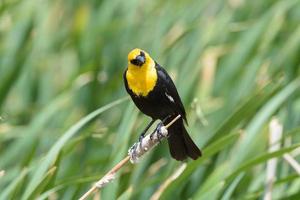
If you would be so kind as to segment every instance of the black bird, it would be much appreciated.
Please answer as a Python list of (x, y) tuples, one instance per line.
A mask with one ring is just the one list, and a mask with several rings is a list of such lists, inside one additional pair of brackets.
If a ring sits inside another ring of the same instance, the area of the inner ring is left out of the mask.
[(179, 114), (182, 116), (173, 125), (168, 128), (169, 137), (168, 138), (168, 142), (171, 155), (174, 159), (182, 161), (189, 157), (195, 160), (201, 156), (201, 152), (190, 137), (185, 128), (183, 120), (187, 123), (186, 114), (185, 110), (173, 81), (163, 67), (162, 67), (150, 57), (148, 53), (140, 49), (135, 48), (128, 55), (128, 66), (123, 75), (126, 90), (127, 90), (133, 101), (140, 111), (152, 118), (152, 120), (140, 136), (143, 137), (145, 133), (156, 120), (159, 119), (165, 124), (169, 123), (174, 118)]

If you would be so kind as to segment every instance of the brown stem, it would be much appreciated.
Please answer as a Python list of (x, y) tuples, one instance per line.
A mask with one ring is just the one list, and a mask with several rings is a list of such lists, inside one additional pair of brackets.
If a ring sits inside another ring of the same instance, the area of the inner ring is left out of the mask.
[[(114, 179), (114, 175), (131, 159), (129, 158), (131, 157), (127, 156), (117, 164), (107, 173), (98, 181), (82, 196), (78, 199), (81, 200), (85, 200), (93, 193), (98, 189), (100, 189), (105, 186), (104, 185), (108, 183), (112, 180)], [(169, 123), (165, 126), (166, 129), (170, 127), (173, 123), (181, 117), (181, 115), (179, 115), (175, 118)]]

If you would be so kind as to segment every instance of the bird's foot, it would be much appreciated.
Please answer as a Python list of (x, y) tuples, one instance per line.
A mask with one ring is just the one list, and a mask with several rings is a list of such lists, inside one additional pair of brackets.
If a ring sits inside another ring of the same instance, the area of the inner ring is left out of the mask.
[(129, 151), (132, 152), (132, 157), (135, 159), (137, 156), (137, 152), (138, 146), (142, 151), (143, 149), (143, 147), (142, 142), (144, 138), (145, 134), (144, 131), (139, 137), (139, 141), (138, 143), (134, 143), (134, 144), (130, 149)]
[[(139, 137), (139, 145), (142, 150), (143, 148), (142, 142), (145, 136), (145, 135), (144, 131)], [(137, 147), (136, 146), (136, 148), (137, 148)]]
[(137, 156), (136, 154), (137, 146), (138, 146), (137, 143), (133, 143), (135, 144), (130, 148), (129, 152), (131, 152), (131, 155), (134, 160)]
[(153, 136), (155, 133), (156, 131), (157, 133), (157, 138), (160, 143), (161, 141), (161, 140), (164, 136), (161, 131), (161, 127), (164, 126), (163, 122), (160, 122), (157, 126), (155, 130), (150, 134), (150, 139), (153, 140)]

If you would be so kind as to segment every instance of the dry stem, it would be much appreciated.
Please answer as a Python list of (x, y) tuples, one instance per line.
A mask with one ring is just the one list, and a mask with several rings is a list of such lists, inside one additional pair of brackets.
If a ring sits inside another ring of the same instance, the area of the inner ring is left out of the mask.
[(153, 136), (148, 135), (141, 141), (142, 145), (141, 146), (140, 142), (134, 144), (132, 148), (128, 151), (128, 156), (126, 157), (122, 160), (116, 165), (98, 181), (78, 200), (85, 200), (93, 193), (98, 189), (98, 190), (102, 188), (107, 184), (112, 181), (115, 177), (116, 172), (118, 171), (130, 160), (134, 163), (148, 151), (159, 143), (161, 139), (165, 138), (168, 136), (167, 132), (167, 128), (169, 127), (177, 120), (181, 117), (179, 114), (178, 116), (165, 126), (160, 127), (160, 129), (155, 131), (152, 135)]
[[(272, 198), (272, 192), (274, 183), (276, 179), (276, 170), (277, 166), (278, 158), (275, 158), (271, 159), (267, 162), (266, 177), (265, 189), (264, 200), (271, 200)], [(270, 144), (269, 152), (273, 152), (276, 151), (280, 149), (280, 143), (278, 143), (282, 137), (282, 131), (283, 129), (281, 124), (280, 123), (277, 118), (273, 118), (275, 119), (272, 119), (269, 125), (270, 132), (269, 133), (269, 146)]]

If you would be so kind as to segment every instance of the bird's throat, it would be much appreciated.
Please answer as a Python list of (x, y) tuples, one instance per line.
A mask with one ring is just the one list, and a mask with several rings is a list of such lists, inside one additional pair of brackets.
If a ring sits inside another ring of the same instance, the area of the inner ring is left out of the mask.
[(155, 67), (156, 66), (145, 65), (141, 67), (134, 66), (130, 64), (129, 63), (128, 68), (126, 73), (126, 77), (128, 84), (128, 86), (132, 91), (134, 93), (138, 96), (146, 96), (152, 91), (156, 84), (157, 80), (157, 73)]

